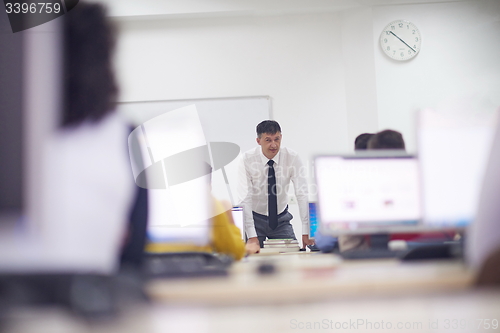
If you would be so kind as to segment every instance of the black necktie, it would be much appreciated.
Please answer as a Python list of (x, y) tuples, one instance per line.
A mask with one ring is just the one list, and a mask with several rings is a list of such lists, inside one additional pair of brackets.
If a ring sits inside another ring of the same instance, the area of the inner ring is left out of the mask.
[(277, 228), (278, 223), (277, 212), (277, 203), (276, 182), (275, 171), (273, 166), (274, 162), (273, 160), (269, 160), (267, 164), (269, 165), (268, 174), (268, 207), (269, 221), (269, 225), (273, 230)]

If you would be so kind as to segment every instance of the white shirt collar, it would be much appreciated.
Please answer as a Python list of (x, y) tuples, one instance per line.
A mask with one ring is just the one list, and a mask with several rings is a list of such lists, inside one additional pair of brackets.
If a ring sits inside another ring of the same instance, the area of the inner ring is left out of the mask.
[[(263, 164), (267, 164), (269, 160), (263, 153), (262, 151), (262, 147), (258, 147), (260, 148), (260, 153), (261, 159)], [(280, 156), (281, 150), (281, 146), (280, 149), (273, 159), (272, 159), (276, 165), (279, 165)]]

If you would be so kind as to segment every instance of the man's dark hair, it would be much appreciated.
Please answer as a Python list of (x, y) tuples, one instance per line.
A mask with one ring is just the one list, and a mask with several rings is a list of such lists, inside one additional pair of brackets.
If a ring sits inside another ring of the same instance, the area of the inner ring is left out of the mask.
[(102, 119), (106, 115), (114, 110), (118, 91), (112, 68), (112, 55), (115, 43), (114, 30), (106, 17), (106, 13), (103, 5), (80, 2), (77, 6), (66, 14), (64, 20), (64, 80), (63, 109), (61, 123), (62, 127), (76, 126), (87, 120), (96, 122)]
[(265, 120), (258, 124), (256, 128), (257, 136), (260, 138), (262, 134), (266, 133), (273, 134), (274, 134), (281, 131), (280, 125), (276, 121), (272, 120)]
[(366, 150), (367, 148), (367, 144), (370, 138), (376, 134), (370, 133), (364, 133), (357, 136), (354, 143), (355, 147), (355, 150)]
[(367, 147), (369, 149), (405, 149), (405, 143), (402, 135), (400, 132), (392, 130), (385, 130), (380, 132), (379, 132), (372, 136), (368, 142)]

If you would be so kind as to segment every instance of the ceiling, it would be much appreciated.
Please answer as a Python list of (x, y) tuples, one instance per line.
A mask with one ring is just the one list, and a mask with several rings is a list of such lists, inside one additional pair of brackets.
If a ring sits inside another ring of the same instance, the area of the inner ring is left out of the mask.
[(347, 0), (139, 0), (89, 0), (92, 2), (97, 2), (102, 3), (108, 6), (110, 16), (117, 18), (140, 18), (144, 19), (158, 17), (169, 17), (173, 18), (180, 17), (229, 16), (252, 15), (270, 15), (283, 14), (306, 13), (333, 12), (365, 6), (395, 5), (429, 3), (456, 2), (466, 0)]

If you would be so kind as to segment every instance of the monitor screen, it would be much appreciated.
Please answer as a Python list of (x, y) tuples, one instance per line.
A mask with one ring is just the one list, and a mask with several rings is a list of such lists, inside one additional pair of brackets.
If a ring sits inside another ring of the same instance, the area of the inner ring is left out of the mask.
[(315, 159), (315, 170), (318, 193), (318, 207), (322, 232), (335, 235), (358, 233), (397, 232), (418, 228), (421, 217), (421, 206), (418, 163), (416, 158), (410, 155), (386, 151), (378, 151), (348, 156), (333, 155), (329, 156), (320, 156)]
[(201, 212), (206, 212), (208, 207), (206, 206), (208, 201), (203, 202), (203, 198), (198, 194), (196, 199), (202, 201), (196, 204), (187, 200), (183, 193), (170, 189), (148, 189), (148, 196), (149, 210), (147, 235), (151, 242), (166, 243), (187, 243), (201, 246), (208, 245), (210, 241), (210, 225), (209, 214), (204, 218), (198, 220), (194, 220), (186, 213), (193, 210)]
[(243, 207), (233, 207), (232, 210), (232, 215), (235, 225), (239, 228), (241, 232), (241, 236), (243, 240), (245, 240), (244, 221)]
[(426, 226), (443, 227), (465, 227), (473, 221), (479, 198), (479, 194), (495, 128), (495, 112), (441, 112), (428, 109), (420, 112), (418, 116), (418, 139), (419, 159), (422, 178), (423, 204), (424, 211), (423, 219)]
[[(214, 213), (210, 203), (211, 168), (206, 161), (203, 151), (198, 149), (207, 146), (196, 108), (192, 105), (159, 115), (145, 122), (134, 129), (129, 137), (129, 148), (134, 176), (138, 185), (148, 188), (148, 237), (151, 242), (190, 244), (201, 246), (208, 245), (210, 241), (210, 221)], [(140, 182), (144, 175), (146, 183)]]
[(319, 226), (319, 218), (317, 212), (317, 204), (314, 202), (310, 202), (309, 205), (309, 238), (314, 239), (317, 229)]

